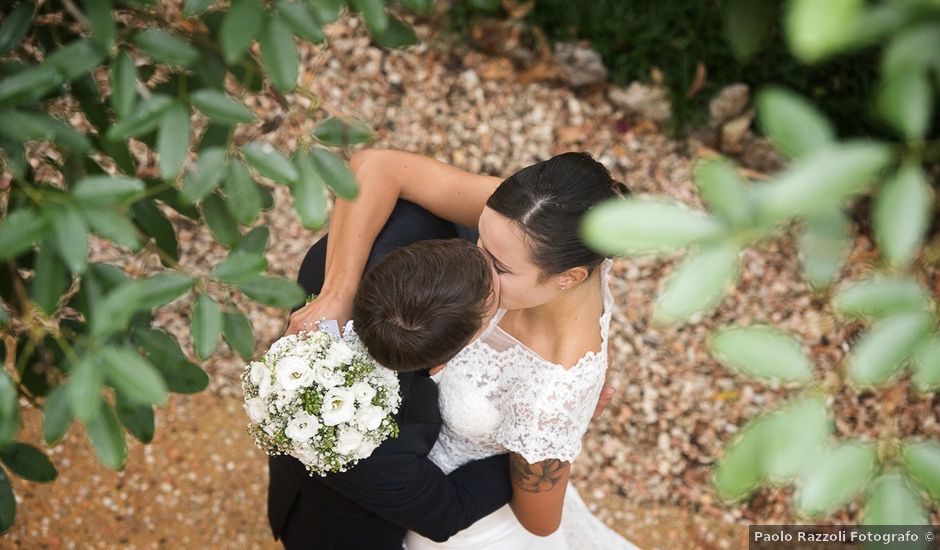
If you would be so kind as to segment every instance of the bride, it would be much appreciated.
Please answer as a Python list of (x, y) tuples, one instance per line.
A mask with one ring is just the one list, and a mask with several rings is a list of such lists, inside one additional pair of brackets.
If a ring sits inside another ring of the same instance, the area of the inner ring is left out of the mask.
[(594, 518), (569, 482), (570, 464), (580, 452), (581, 442), (604, 382), (612, 299), (608, 286), (611, 261), (587, 248), (578, 235), (581, 218), (592, 206), (618, 195), (618, 185), (600, 163), (583, 153), (566, 153), (527, 167), (507, 179), (475, 175), (425, 157), (397, 151), (369, 150), (354, 154), (351, 164), (360, 185), (360, 198), (354, 202), (337, 200), (331, 220), (323, 288), (316, 300), (292, 314), (288, 334), (322, 317), (349, 319), (352, 301), (372, 245), (399, 199), (409, 201), (448, 221), (479, 229), (478, 244), (492, 260), (499, 279), (500, 310), (482, 334), (432, 377), (439, 383), (440, 407), (444, 425), (429, 458), (446, 473), (476, 459), (509, 452), (513, 495), (510, 503), (440, 544), (411, 531), (404, 542), (408, 550), (439, 548), (484, 549), (631, 549), (636, 547)]

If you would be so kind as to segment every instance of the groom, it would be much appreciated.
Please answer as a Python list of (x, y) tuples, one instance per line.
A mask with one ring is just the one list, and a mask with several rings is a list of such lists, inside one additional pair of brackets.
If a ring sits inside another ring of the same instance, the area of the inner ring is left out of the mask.
[[(399, 373), (402, 403), (396, 419), (400, 428), (399, 436), (385, 441), (367, 458), (348, 471), (313, 478), (298, 460), (286, 455), (269, 457), (268, 515), (273, 534), (289, 549), (342, 550), (400, 550), (406, 530), (412, 530), (435, 541), (443, 541), (506, 504), (511, 496), (507, 455), (500, 455), (472, 462), (446, 475), (427, 457), (437, 438), (441, 423), (437, 402), (437, 389), (426, 370)], [(445, 239), (458, 237), (458, 228), (405, 201), (399, 201), (389, 220), (374, 244), (366, 270), (392, 250), (424, 239)], [(298, 279), (308, 294), (318, 294), (323, 284), (327, 236), (312, 247), (303, 261)]]

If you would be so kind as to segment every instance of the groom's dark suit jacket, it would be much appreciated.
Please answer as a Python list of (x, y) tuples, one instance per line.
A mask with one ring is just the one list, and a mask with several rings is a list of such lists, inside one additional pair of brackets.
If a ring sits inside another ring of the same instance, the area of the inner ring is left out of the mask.
[[(288, 549), (339, 550), (400, 550), (406, 529), (411, 529), (433, 540), (443, 541), (507, 503), (511, 496), (507, 455), (502, 455), (470, 463), (446, 475), (426, 457), (437, 439), (441, 425), (436, 385), (424, 372), (399, 374), (403, 402), (397, 417), (400, 429), (399, 436), (386, 441), (370, 456), (348, 471), (323, 477), (310, 475), (298, 460), (285, 455), (269, 457), (270, 480), (268, 504), (269, 520), (274, 534)], [(377, 240), (369, 260), (370, 265), (390, 249), (423, 239), (456, 237), (453, 226), (409, 203), (400, 200), (390, 219)], [(307, 253), (298, 280), (308, 293), (318, 293), (322, 285), (326, 243), (326, 236)]]

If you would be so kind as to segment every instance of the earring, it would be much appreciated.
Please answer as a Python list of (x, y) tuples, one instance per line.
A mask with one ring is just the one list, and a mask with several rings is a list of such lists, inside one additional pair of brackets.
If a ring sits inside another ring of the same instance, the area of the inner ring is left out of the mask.
[(567, 285), (561, 285), (560, 288), (561, 290), (565, 290), (567, 289)]

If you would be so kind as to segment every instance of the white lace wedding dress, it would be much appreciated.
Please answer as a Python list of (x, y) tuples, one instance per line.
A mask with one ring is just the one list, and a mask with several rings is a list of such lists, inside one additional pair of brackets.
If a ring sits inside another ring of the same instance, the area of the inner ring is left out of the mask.
[[(531, 463), (549, 459), (573, 461), (581, 449), (581, 439), (587, 428), (603, 385), (607, 362), (606, 352), (613, 300), (607, 284), (612, 261), (608, 260), (602, 266), (601, 282), (604, 308), (600, 321), (603, 353), (588, 352), (570, 369), (543, 359), (497, 325), (505, 312), (501, 310), (480, 337), (465, 348), (433, 379), (438, 382), (443, 426), (438, 440), (428, 456), (447, 473), (470, 461), (510, 451), (518, 453)], [(407, 534), (404, 545), (407, 550), (455, 549), (468, 550), (637, 550), (635, 546), (595, 518), (569, 482), (566, 494), (560, 529), (547, 538), (531, 534), (518, 522), (508, 504), (442, 543), (437, 543), (413, 532)]]

